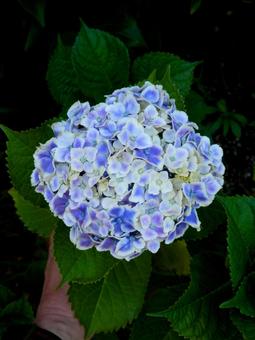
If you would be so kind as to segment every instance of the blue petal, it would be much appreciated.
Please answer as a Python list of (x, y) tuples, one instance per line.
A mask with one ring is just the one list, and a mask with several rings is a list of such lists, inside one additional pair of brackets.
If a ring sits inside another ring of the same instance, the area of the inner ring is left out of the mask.
[(81, 234), (76, 245), (77, 248), (81, 250), (84, 250), (92, 248), (94, 245), (94, 243), (91, 238), (88, 234), (82, 233), (84, 234)]
[(195, 208), (192, 208), (190, 214), (184, 218), (183, 222), (185, 222), (192, 226), (192, 227), (196, 227), (195, 228), (200, 226), (200, 222)]
[(155, 88), (156, 87), (152, 85), (147, 87), (142, 91), (141, 96), (143, 97), (147, 100), (152, 103), (156, 103), (159, 99), (159, 91)]

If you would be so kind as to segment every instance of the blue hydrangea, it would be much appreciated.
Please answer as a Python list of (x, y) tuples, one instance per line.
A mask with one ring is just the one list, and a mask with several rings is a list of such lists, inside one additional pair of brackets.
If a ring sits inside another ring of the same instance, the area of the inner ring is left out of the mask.
[(209, 205), (223, 185), (224, 166), (222, 162), (223, 152), (219, 145), (211, 144), (209, 138), (199, 135), (197, 125), (189, 121), (187, 113), (176, 109), (175, 102), (161, 86), (147, 82), (142, 86), (136, 86), (119, 89), (106, 97), (105, 102), (92, 106), (87, 102), (83, 103), (75, 102), (67, 112), (67, 120), (52, 124), (54, 137), (38, 147), (34, 154), (34, 162), (35, 168), (31, 176), (31, 182), (37, 192), (43, 195), (54, 215), (60, 218), (70, 230), (70, 239), (78, 249), (85, 250), (94, 247), (99, 251), (109, 251), (115, 258), (130, 260), (138, 256), (146, 250), (156, 254), (162, 241), (168, 244), (181, 237), (189, 227), (200, 230), (200, 223), (197, 212), (198, 207)]

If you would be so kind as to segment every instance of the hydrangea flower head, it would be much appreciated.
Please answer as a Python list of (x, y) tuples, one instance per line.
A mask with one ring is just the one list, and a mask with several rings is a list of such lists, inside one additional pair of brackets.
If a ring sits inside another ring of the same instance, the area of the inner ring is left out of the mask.
[(109, 251), (115, 258), (129, 260), (138, 256), (146, 250), (156, 254), (162, 242), (169, 244), (183, 235), (189, 227), (199, 230), (200, 226), (197, 209), (202, 206), (208, 206), (222, 187), (225, 168), (222, 162), (223, 150), (216, 144), (211, 145), (210, 140), (197, 132), (197, 125), (189, 121), (186, 113), (176, 109), (175, 102), (161, 86), (146, 82), (142, 87), (136, 86), (119, 89), (106, 97), (105, 102), (92, 106), (87, 102), (83, 103), (75, 102), (67, 112), (67, 120), (52, 124), (54, 137), (38, 147), (34, 154), (35, 168), (31, 177), (31, 182), (37, 192), (43, 194), (53, 214), (63, 220), (66, 226), (70, 228), (70, 239), (78, 249), (84, 250), (94, 247), (99, 251)]

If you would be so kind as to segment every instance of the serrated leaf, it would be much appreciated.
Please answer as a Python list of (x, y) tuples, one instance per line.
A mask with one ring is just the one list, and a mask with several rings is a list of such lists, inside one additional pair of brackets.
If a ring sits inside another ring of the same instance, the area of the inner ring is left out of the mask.
[(154, 258), (154, 263), (157, 269), (164, 272), (169, 272), (176, 275), (181, 276), (190, 275), (190, 255), (187, 248), (185, 240), (176, 240), (173, 244), (169, 245), (162, 245), (159, 251)]
[(199, 240), (209, 236), (211, 234), (216, 230), (219, 226), (224, 224), (226, 220), (226, 215), (224, 209), (221, 205), (216, 199), (210, 206), (206, 207), (202, 207), (197, 210), (199, 218), (201, 222), (201, 229), (202, 230), (198, 231), (195, 229), (190, 227), (185, 234), (184, 237), (185, 240)]
[(219, 312), (218, 305), (221, 302), (226, 291), (229, 286), (229, 283), (222, 284), (222, 280), (221, 275), (212, 270), (212, 264), (215, 263), (210, 256), (205, 254), (202, 256), (196, 256), (192, 259), (191, 266), (191, 282), (187, 290), (177, 302), (176, 304), (165, 311), (153, 314), (155, 316), (163, 316), (169, 319), (173, 328), (182, 336), (187, 337), (192, 340), (211, 340), (215, 339), (220, 340), (226, 338), (227, 326), (227, 322)]
[(81, 98), (81, 93), (79, 90), (77, 78), (72, 63), (71, 59), (72, 47), (63, 44), (60, 38), (59, 38), (55, 49), (53, 53), (49, 62), (46, 79), (47, 79), (49, 89), (54, 99), (59, 103), (65, 106), (68, 106), (79, 99)]
[(52, 137), (52, 132), (47, 122), (40, 127), (33, 129), (20, 132), (14, 131), (2, 125), (0, 127), (4, 132), (8, 138), (7, 147), (7, 161), (8, 171), (10, 176), (11, 182), (16, 190), (26, 199), (27, 199), (34, 203), (35, 205), (46, 206), (45, 202), (40, 194), (35, 193), (35, 191), (32, 187), (30, 181), (31, 174), (34, 167), (33, 155), (35, 151), (37, 146)]
[(243, 339), (246, 340), (254, 340), (255, 328), (255, 321), (254, 319), (245, 317), (236, 313), (236, 314), (231, 315), (231, 319), (233, 323), (237, 328), (243, 336)]
[(150, 264), (150, 257), (148, 253), (147, 252), (135, 259), (128, 262), (124, 260), (118, 262), (107, 274), (103, 279), (94, 283), (85, 285), (77, 284), (72, 284), (69, 290), (69, 298), (76, 316), (84, 326), (86, 330), (86, 335), (89, 339), (93, 334), (101, 332), (109, 332), (124, 327), (127, 323), (132, 321), (138, 314), (143, 304), (144, 296), (148, 281), (151, 269)]
[(87, 27), (82, 21), (80, 31), (73, 46), (72, 55), (73, 66), (78, 80), (80, 89), (86, 95), (98, 99), (102, 98), (106, 94), (117, 88), (127, 84), (129, 69), (129, 57), (127, 49), (123, 43), (117, 38), (105, 32)]
[(255, 272), (252, 272), (247, 275), (243, 280), (240, 286), (237, 291), (235, 296), (231, 299), (225, 302), (220, 305), (221, 308), (238, 308), (242, 314), (247, 315), (245, 316), (255, 317), (255, 298), (254, 300), (255, 292)]
[(171, 78), (178, 88), (183, 96), (186, 96), (189, 92), (192, 82), (193, 76), (193, 72), (195, 68), (198, 64), (198, 62), (191, 62), (185, 61), (174, 55), (169, 53), (159, 52), (151, 52), (137, 58), (134, 63), (132, 69), (132, 74), (134, 81), (145, 80), (147, 76), (151, 73), (153, 69), (157, 69), (158, 80), (162, 78), (168, 65), (170, 65), (171, 69)]
[(16, 210), (17, 210), (17, 214), (23, 222), (26, 227), (31, 231), (36, 233), (44, 237), (48, 237), (56, 226), (57, 220), (50, 211), (49, 208), (38, 207), (28, 200), (24, 199), (19, 193), (18, 191), (12, 188), (9, 192), (12, 197), (14, 201)]
[(10, 303), (2, 309), (1, 308), (0, 314), (0, 318), (3, 323), (3, 321), (7, 324), (15, 325), (13, 324), (20, 325), (30, 324), (33, 322), (34, 318), (32, 307), (26, 298), (21, 298), (18, 300), (14, 301)]
[(168, 65), (162, 79), (159, 81), (162, 85), (165, 90), (167, 91), (170, 96), (170, 98), (174, 98), (175, 100), (176, 105), (177, 109), (181, 110), (185, 110), (185, 106), (184, 99), (176, 85), (172, 79), (170, 71), (170, 65)]
[(55, 233), (54, 240), (54, 254), (61, 272), (62, 276), (62, 281), (65, 282), (73, 281), (83, 283), (90, 283), (100, 279), (115, 265), (119, 262), (115, 259), (107, 252), (99, 252), (95, 249), (90, 249), (85, 251), (77, 249), (69, 239), (69, 228), (62, 223), (58, 223)]
[(228, 234), (227, 238), (228, 246), (228, 252), (230, 267), (230, 274), (233, 287), (237, 287), (239, 283), (244, 276), (248, 265), (251, 264), (255, 248), (255, 198), (251, 197), (238, 197), (240, 196), (233, 197), (227, 196), (225, 197), (219, 197), (218, 199), (225, 209), (228, 220)]

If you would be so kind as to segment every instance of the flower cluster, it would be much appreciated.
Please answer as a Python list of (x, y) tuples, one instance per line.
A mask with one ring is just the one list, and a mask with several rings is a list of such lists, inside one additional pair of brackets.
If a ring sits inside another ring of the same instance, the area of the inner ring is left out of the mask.
[(54, 137), (38, 147), (34, 155), (35, 168), (31, 177), (32, 185), (36, 187), (36, 191), (42, 193), (55, 216), (60, 217), (70, 229), (70, 239), (78, 249), (88, 249), (95, 246), (98, 251), (109, 251), (116, 258), (129, 260), (139, 255), (146, 249), (153, 253), (157, 252), (162, 241), (169, 244), (183, 235), (189, 226), (199, 230), (200, 224), (196, 210), (200, 207), (209, 205), (223, 185), (224, 166), (222, 162), (223, 151), (219, 145), (210, 145), (210, 140), (196, 132), (197, 125), (189, 121), (186, 112), (176, 110), (175, 102), (160, 85), (156, 85), (146, 82), (142, 87), (136, 86), (119, 89), (106, 97), (105, 102), (91, 107), (88, 102), (82, 103), (76, 101), (67, 112), (68, 120), (52, 124)]

